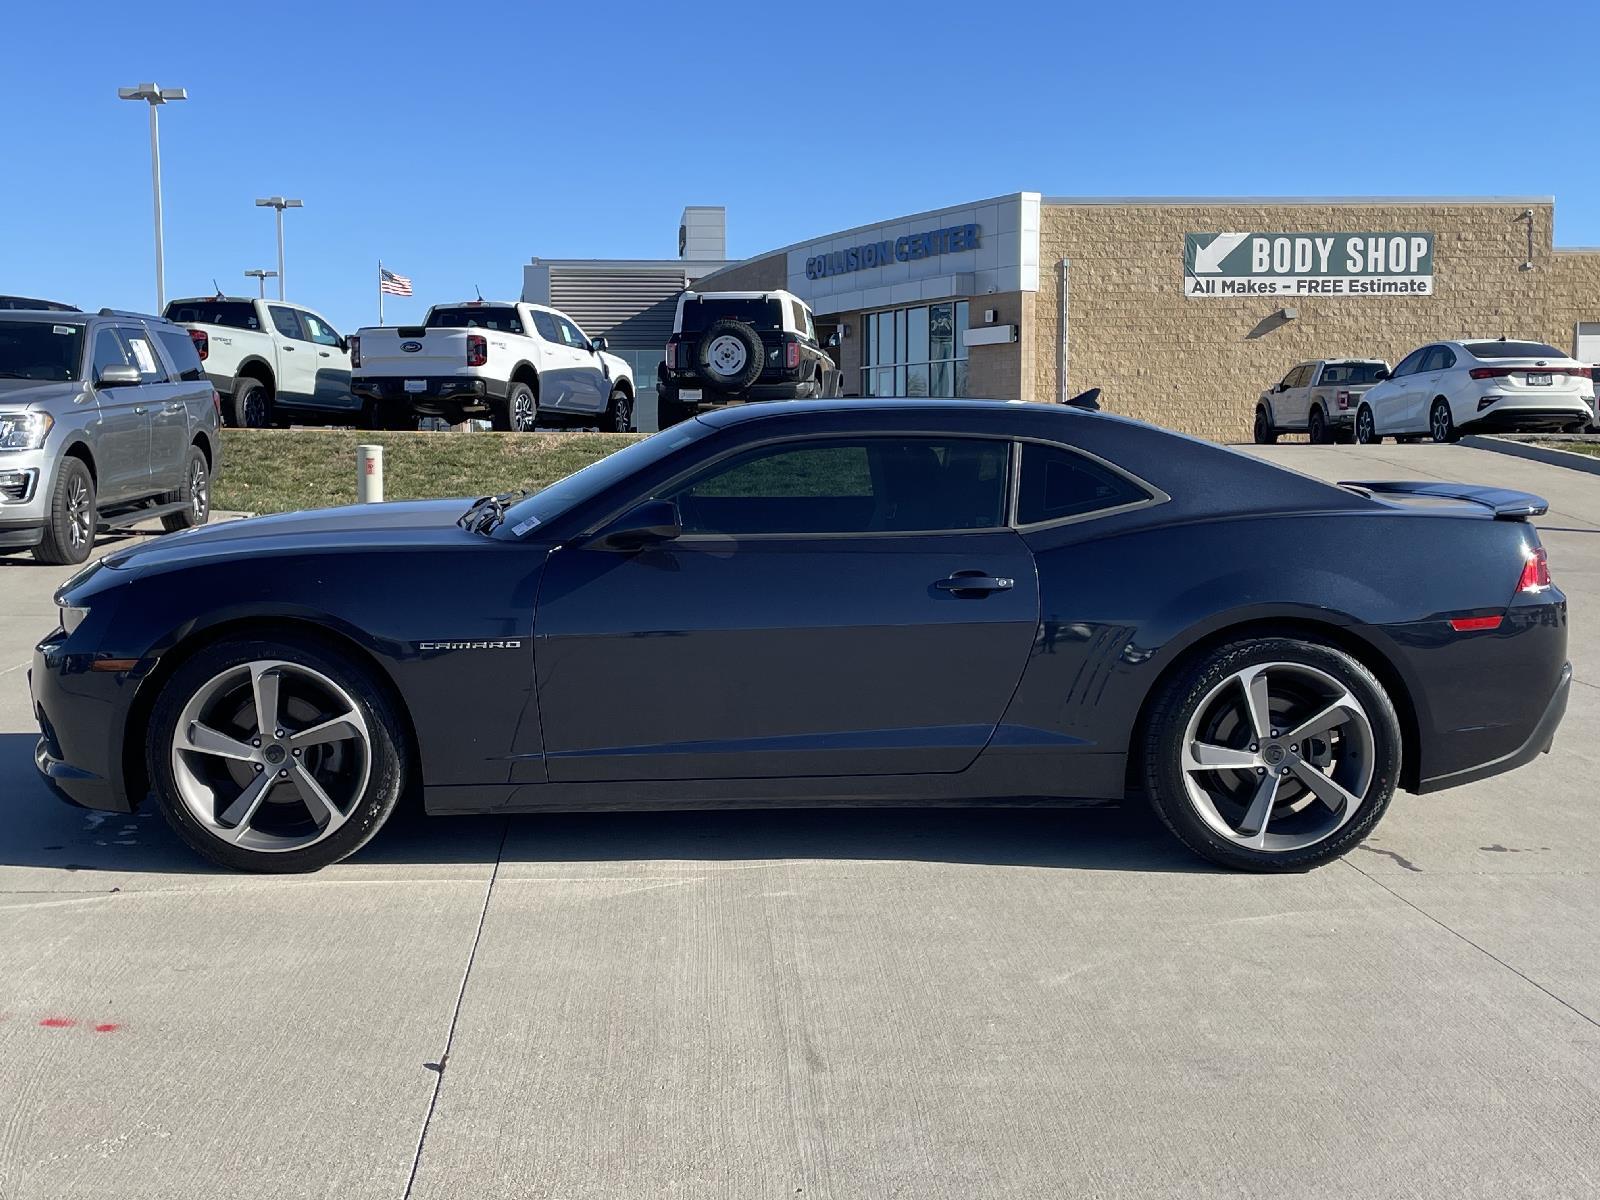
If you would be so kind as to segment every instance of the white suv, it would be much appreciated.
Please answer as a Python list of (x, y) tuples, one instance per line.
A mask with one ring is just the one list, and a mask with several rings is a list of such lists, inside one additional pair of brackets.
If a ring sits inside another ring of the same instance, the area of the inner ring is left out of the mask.
[(1482, 429), (1578, 432), (1594, 419), (1595, 396), (1591, 369), (1546, 343), (1501, 338), (1437, 342), (1412, 351), (1384, 379), (1365, 394), (1356, 414), (1356, 441), (1377, 443), (1389, 434), (1405, 440), (1430, 435), (1435, 442), (1454, 442), (1464, 430)]

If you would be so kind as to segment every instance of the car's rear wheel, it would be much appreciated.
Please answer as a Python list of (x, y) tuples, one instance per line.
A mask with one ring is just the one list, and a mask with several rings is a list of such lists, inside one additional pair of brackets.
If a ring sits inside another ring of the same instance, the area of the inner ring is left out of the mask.
[(495, 431), (530, 432), (535, 429), (537, 422), (537, 401), (532, 389), (526, 382), (514, 382), (509, 387), (504, 407), (495, 409), (491, 416), (491, 426)]
[(92, 548), (98, 522), (96, 490), (94, 480), (84, 462), (75, 456), (62, 459), (51, 495), (41, 542), (31, 550), (36, 560), (42, 563), (60, 565), (81, 563), (86, 560)]
[(1369, 445), (1380, 444), (1384, 439), (1376, 433), (1374, 417), (1370, 406), (1364, 405), (1358, 411), (1355, 423), (1355, 439), (1358, 444)]
[(173, 499), (183, 501), (186, 506), (182, 511), (167, 514), (161, 518), (162, 527), (169, 532), (205, 525), (210, 517), (209, 466), (204, 454), (198, 446), (191, 446), (184, 467), (183, 486)]
[(1449, 443), (1458, 440), (1459, 434), (1456, 428), (1449, 403), (1441, 397), (1435, 399), (1430, 411), (1429, 431), (1433, 441), (1437, 443)]
[(1274, 427), (1270, 415), (1264, 406), (1258, 406), (1255, 413), (1253, 435), (1255, 444), (1274, 444), (1277, 440), (1277, 432)]
[(403, 788), (406, 761), (404, 725), (369, 671), (338, 650), (315, 642), (284, 639), (223, 642), (204, 648), (178, 668), (157, 697), (147, 741), (148, 772), (163, 813), (178, 835), (196, 851), (222, 866), (256, 872), (312, 871), (344, 858), (369, 841), (392, 812)]
[(1332, 442), (1326, 417), (1321, 407), (1313, 407), (1308, 420), (1308, 439), (1311, 444), (1324, 445)]
[(613, 389), (610, 395), (603, 428), (608, 431), (624, 433), (631, 432), (633, 428), (633, 400), (624, 387), (618, 387)]
[(232, 425), (243, 428), (265, 428), (272, 424), (272, 410), (271, 399), (265, 386), (258, 379), (240, 378), (235, 383), (231, 401)]
[(1272, 637), (1225, 645), (1201, 656), (1166, 686), (1151, 712), (1142, 749), (1145, 782), (1154, 808), (1172, 831), (1196, 853), (1226, 867), (1257, 871), (1302, 871), (1339, 857), (1367, 836), (1388, 806), (1399, 776), (1402, 737), (1393, 704), (1380, 682), (1359, 661), (1332, 646), (1296, 638)]

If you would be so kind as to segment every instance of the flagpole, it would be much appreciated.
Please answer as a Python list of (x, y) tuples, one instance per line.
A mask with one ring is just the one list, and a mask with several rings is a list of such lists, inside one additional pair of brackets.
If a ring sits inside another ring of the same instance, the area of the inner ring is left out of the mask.
[(383, 325), (384, 316), (383, 311), (383, 302), (382, 269), (381, 259), (378, 262), (378, 323), (380, 327)]

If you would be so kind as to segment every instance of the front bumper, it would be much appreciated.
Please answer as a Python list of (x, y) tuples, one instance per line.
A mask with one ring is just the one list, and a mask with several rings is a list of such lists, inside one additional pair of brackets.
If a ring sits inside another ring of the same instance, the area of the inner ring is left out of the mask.
[[(50, 441), (45, 447), (34, 450), (15, 450), (0, 452), (0, 545), (30, 545), (34, 543), (23, 541), (14, 542), (7, 540), (7, 533), (24, 528), (42, 529), (46, 521), (48, 502), (56, 478), (49, 466), (56, 456), (56, 449)], [(20, 487), (2, 481), (17, 475), (25, 477)]]
[(28, 681), (40, 737), (35, 749), (35, 765), (43, 781), (58, 798), (73, 805), (103, 811), (125, 813), (133, 810), (122, 765), (123, 739), (133, 695), (144, 670), (117, 673), (92, 670), (96, 656), (66, 651), (67, 636), (58, 629), (36, 646)]

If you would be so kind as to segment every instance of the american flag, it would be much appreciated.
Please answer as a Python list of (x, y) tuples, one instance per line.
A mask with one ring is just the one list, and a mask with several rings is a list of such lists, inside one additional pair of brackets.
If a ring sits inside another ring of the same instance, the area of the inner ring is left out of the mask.
[(412, 280), (380, 266), (380, 291), (386, 294), (405, 297), (413, 296)]

